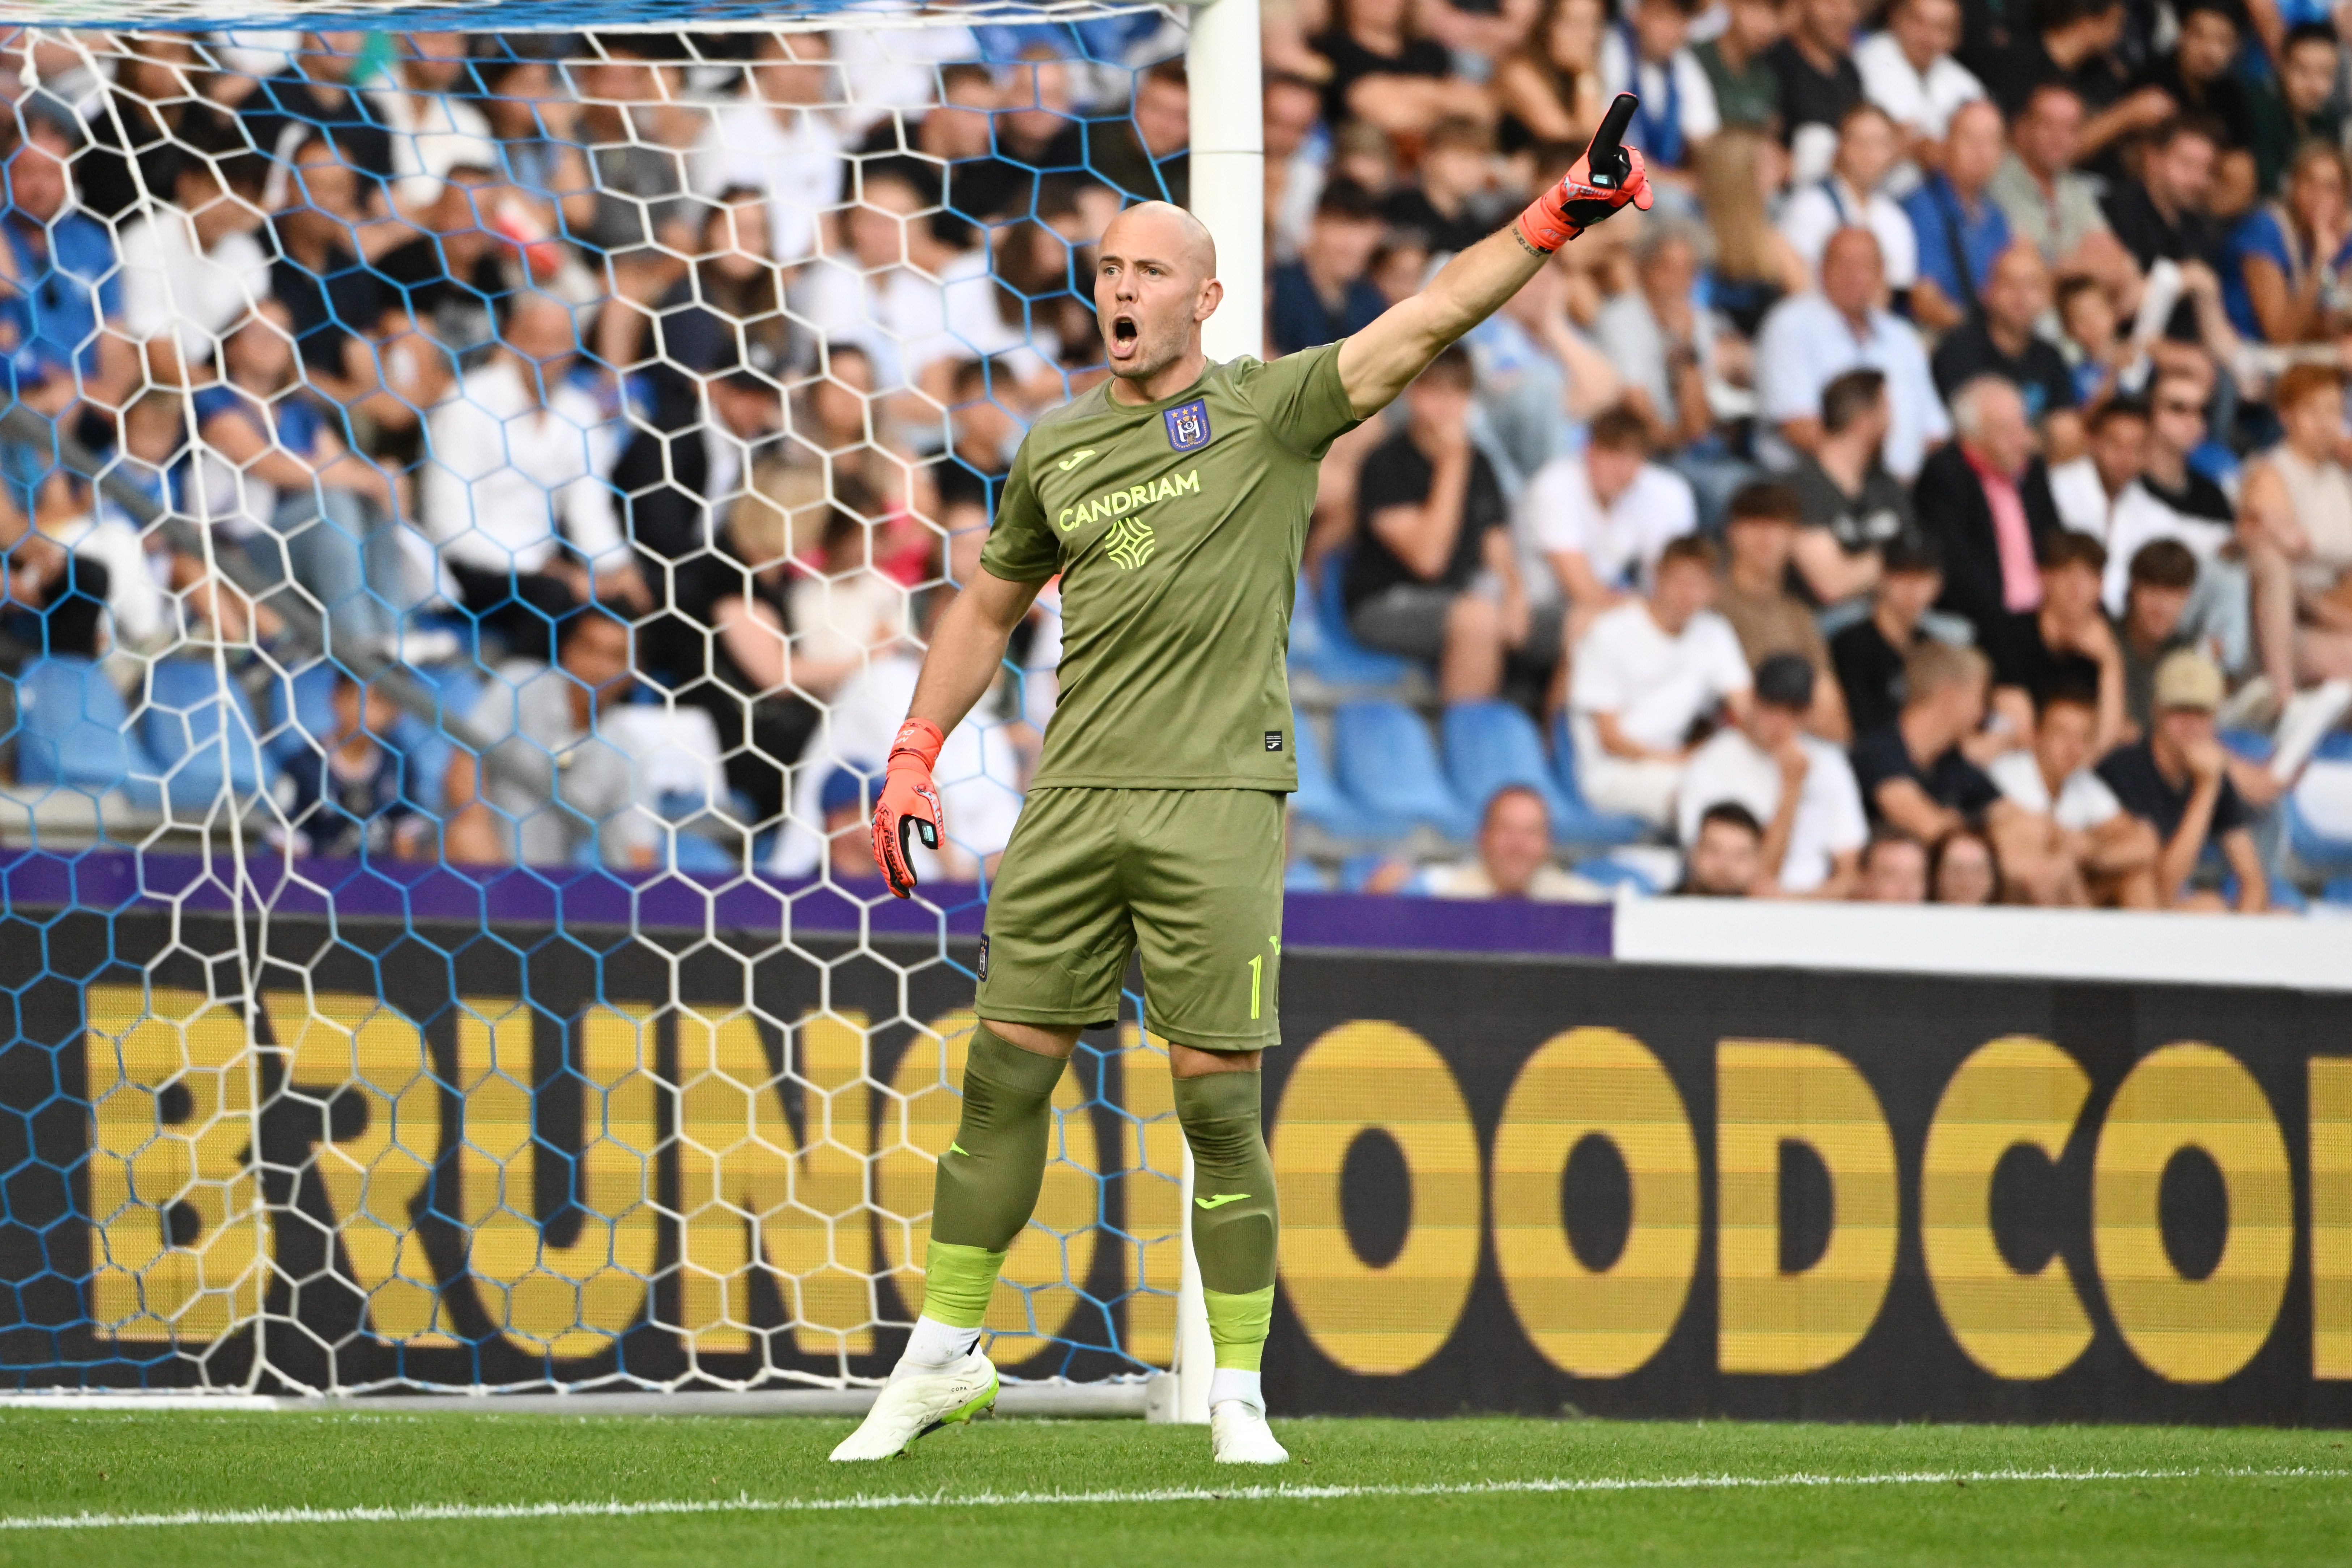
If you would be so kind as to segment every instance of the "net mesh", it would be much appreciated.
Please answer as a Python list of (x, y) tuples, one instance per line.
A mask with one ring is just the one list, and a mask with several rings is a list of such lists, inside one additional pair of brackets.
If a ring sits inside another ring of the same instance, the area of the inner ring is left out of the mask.
[[(930, 624), (976, 563), (997, 484), (1027, 419), (1100, 376), (1084, 252), (1123, 202), (1185, 195), (1181, 27), (1158, 8), (811, 6), (752, 28), (753, 6), (689, 6), (693, 34), (563, 33), (577, 7), (493, 6), (498, 33), (397, 33), (434, 6), (341, 7), (372, 31), (261, 33), (294, 12), (163, 3), (62, 13), (149, 31), (46, 27), (6, 34), (0, 265), (6, 785), (0, 803), (7, 940), (0, 944), (0, 1374), (16, 1384), (312, 1389), (832, 1384), (879, 1375), (918, 1307), (933, 1166), (955, 1128), (981, 900), (1052, 705), (1058, 624), (1050, 591), (939, 768), (950, 831), (912, 907), (882, 895), (863, 825)], [(1129, 998), (1127, 1022), (1089, 1035), (1055, 1099), (1056, 1156), (989, 1318), (1000, 1363), (1027, 1377), (1114, 1378), (1170, 1361), (1181, 1217), (1166, 1070)]]

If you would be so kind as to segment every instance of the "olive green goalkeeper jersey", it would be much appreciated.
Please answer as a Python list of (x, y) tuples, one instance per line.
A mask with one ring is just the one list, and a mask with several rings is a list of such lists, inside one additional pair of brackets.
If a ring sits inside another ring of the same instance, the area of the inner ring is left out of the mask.
[(1293, 599), (1321, 459), (1332, 440), (1358, 423), (1339, 378), (1337, 342), (1266, 363), (1247, 357), (1209, 366), (1202, 379), (1174, 396), (1143, 406), (1113, 402), (1108, 380), (1032, 426), (1007, 476), (982, 565), (998, 578), (1029, 584), (1060, 574), (1064, 626), (1059, 698), (1033, 786), (1296, 789), (1295, 738), (1285, 663)]

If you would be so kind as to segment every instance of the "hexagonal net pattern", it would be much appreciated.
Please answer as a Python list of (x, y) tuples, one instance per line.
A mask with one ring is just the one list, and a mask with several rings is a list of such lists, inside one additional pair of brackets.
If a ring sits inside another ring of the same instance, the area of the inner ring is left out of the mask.
[[(258, 31), (272, 19), (167, 0), (90, 18), (165, 30), (17, 29), (0, 35), (0, 540), (5, 785), (0, 810), (0, 1383), (293, 1390), (835, 1384), (880, 1376), (918, 1310), (935, 1161), (956, 1127), (979, 915), (1054, 701), (1060, 622), (1050, 588), (938, 768), (949, 829), (910, 903), (881, 889), (865, 824), (931, 626), (976, 566), (999, 484), (1028, 419), (1101, 376), (1087, 250), (1123, 203), (1183, 195), (1181, 28), (1158, 8), (809, 5), (751, 27), (726, 4), (694, 12), (709, 33), (574, 32)], [(1168, 1073), (1130, 996), (1125, 1026), (1088, 1035), (1055, 1100), (1055, 1158), (989, 1318), (1000, 1364), (1024, 1377), (1115, 1378), (1170, 1362), (1181, 1218)], [(513, 5), (519, 24), (604, 24), (607, 8)]]

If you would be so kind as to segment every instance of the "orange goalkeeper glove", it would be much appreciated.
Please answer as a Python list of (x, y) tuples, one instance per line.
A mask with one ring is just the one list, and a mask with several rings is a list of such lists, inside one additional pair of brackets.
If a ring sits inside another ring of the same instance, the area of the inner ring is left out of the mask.
[(941, 731), (929, 721), (909, 717), (898, 731), (887, 763), (885, 783), (876, 807), (872, 826), (873, 852), (891, 893), (908, 899), (918, 885), (911, 860), (912, 841), (919, 835), (925, 848), (939, 849), (943, 833), (943, 811), (931, 773), (945, 742)]
[[(1547, 256), (1629, 203), (1646, 212), (1654, 201), (1641, 153), (1632, 149), (1601, 148), (1601, 139), (1609, 134), (1606, 125), (1559, 183), (1544, 193), (1524, 211), (1517, 221), (1518, 234), (1530, 248)], [(1610, 183), (1597, 184), (1592, 165), (1595, 149), (1600, 149), (1607, 162), (1623, 159), (1623, 173), (1602, 171), (1601, 177)]]

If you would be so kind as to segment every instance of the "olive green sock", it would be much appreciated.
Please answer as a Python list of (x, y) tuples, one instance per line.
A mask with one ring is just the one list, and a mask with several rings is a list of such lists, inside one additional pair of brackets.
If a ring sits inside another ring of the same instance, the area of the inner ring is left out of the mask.
[(1174, 1079), (1174, 1103), (1194, 1160), (1192, 1236), (1202, 1281), (1218, 1367), (1255, 1371), (1267, 1333), (1276, 1265), (1278, 1210), (1273, 1170), (1262, 1132), (1260, 1107), (1261, 1074), (1255, 1070), (1217, 1072)]
[(998, 1260), (1028, 1222), (1038, 1200), (1051, 1139), (1051, 1096), (1066, 1062), (1012, 1046), (982, 1024), (974, 1029), (964, 1074), (961, 1118), (954, 1137), (938, 1166), (932, 1222), (932, 1242), (997, 1256)]

